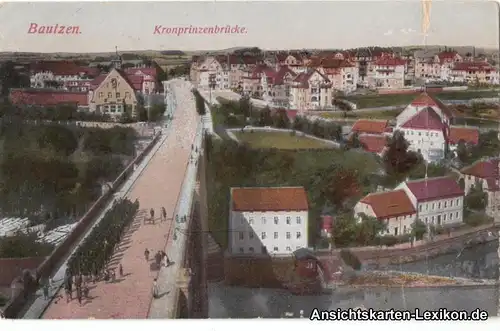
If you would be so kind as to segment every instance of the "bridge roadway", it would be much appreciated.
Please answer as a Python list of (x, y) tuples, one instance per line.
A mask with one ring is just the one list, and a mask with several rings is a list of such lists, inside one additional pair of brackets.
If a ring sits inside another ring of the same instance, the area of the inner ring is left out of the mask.
[[(80, 305), (75, 299), (69, 303), (63, 298), (53, 300), (42, 316), (47, 319), (73, 319), (92, 318), (99, 319), (136, 318), (147, 318), (149, 314), (170, 318), (159, 312), (151, 312), (153, 279), (159, 277), (159, 271), (154, 268), (153, 259), (155, 252), (166, 249), (166, 253), (172, 258), (179, 255), (175, 247), (182, 241), (174, 241), (175, 215), (180, 194), (192, 152), (191, 147), (197, 135), (199, 120), (196, 113), (194, 100), (187, 82), (177, 81), (172, 84), (177, 102), (177, 108), (168, 135), (136, 181), (126, 196), (132, 200), (139, 199), (140, 209), (131, 227), (124, 236), (124, 241), (120, 243), (111, 261), (111, 268), (121, 263), (125, 274), (122, 278), (117, 274), (117, 281), (110, 283), (99, 282), (91, 286), (89, 298)], [(177, 304), (168, 298), (174, 293), (176, 270), (182, 266), (182, 261), (174, 261), (174, 264), (167, 268), (169, 272), (161, 271), (161, 278), (158, 283), (161, 295), (166, 297), (155, 300), (162, 300), (164, 304), (156, 306), (167, 314), (165, 302), (171, 305)], [(152, 207), (155, 211), (155, 224), (143, 222)], [(169, 217), (166, 222), (160, 222), (159, 216), (162, 205), (166, 208)], [(146, 248), (151, 252), (150, 261), (145, 260), (144, 252)]]

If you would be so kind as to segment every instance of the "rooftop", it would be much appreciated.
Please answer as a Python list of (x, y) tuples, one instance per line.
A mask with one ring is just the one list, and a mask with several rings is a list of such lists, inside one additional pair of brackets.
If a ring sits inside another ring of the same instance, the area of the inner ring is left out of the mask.
[(461, 141), (471, 144), (476, 145), (479, 143), (479, 129), (474, 127), (454, 127), (450, 127), (449, 143), (453, 144), (457, 144)]
[(464, 191), (459, 185), (455, 179), (451, 177), (436, 177), (405, 182), (408, 188), (416, 198), (418, 202), (423, 202), (440, 199), (459, 197), (464, 195)]
[(365, 133), (380, 134), (384, 133), (388, 125), (388, 121), (386, 120), (370, 120), (360, 119), (355, 122), (352, 128), (352, 132)]
[(416, 211), (405, 191), (401, 189), (399, 190), (376, 193), (370, 193), (359, 202), (370, 205), (374, 213), (378, 219), (382, 219), (395, 217), (414, 214), (416, 213)]
[(306, 211), (309, 209), (306, 191), (303, 187), (247, 187), (243, 188), (231, 188), (232, 206), (232, 211), (250, 211), (254, 212), (277, 211)]

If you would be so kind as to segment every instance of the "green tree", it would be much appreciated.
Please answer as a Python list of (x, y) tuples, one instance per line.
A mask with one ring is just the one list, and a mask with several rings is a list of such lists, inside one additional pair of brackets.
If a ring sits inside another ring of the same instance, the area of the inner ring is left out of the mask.
[(427, 231), (427, 227), (426, 224), (419, 219), (417, 219), (411, 226), (411, 233), (413, 237), (417, 240), (422, 240)]
[(238, 102), (238, 107), (241, 114), (246, 118), (250, 117), (252, 107), (250, 99), (248, 96), (244, 96), (240, 98)]
[(471, 188), (466, 196), (465, 195), (464, 203), (467, 209), (472, 210), (478, 211), (482, 211), (486, 208), (488, 200), (487, 192), (484, 192), (482, 187), (481, 182), (477, 181)]
[(279, 109), (281, 110), (276, 110), (272, 117), (273, 127), (277, 128), (288, 129), (290, 126), (290, 122), (287, 115), (286, 110)]
[(366, 246), (372, 244), (376, 240), (374, 239), (378, 237), (385, 231), (387, 227), (386, 223), (381, 221), (374, 217), (370, 217), (363, 213), (359, 214), (361, 221), (357, 223), (357, 227), (356, 231), (357, 233), (357, 243), (361, 245)]
[(464, 140), (460, 140), (457, 145), (457, 148), (456, 153), (457, 157), (460, 161), (463, 164), (467, 164), (470, 158), (470, 153)]
[(26, 233), (18, 232), (12, 236), (0, 237), (0, 258), (16, 258), (39, 257), (49, 256), (55, 246), (52, 244), (38, 241), (37, 233)]
[(136, 109), (138, 117), (138, 121), (143, 122), (149, 121), (148, 120), (148, 115), (147, 110), (145, 106), (145, 102), (144, 97), (140, 94), (138, 94), (136, 95), (137, 99), (137, 104)]
[(393, 135), (389, 140), (386, 153), (384, 155), (383, 160), (387, 174), (391, 176), (398, 176), (405, 175), (419, 160), (419, 156), (415, 153), (408, 150), (409, 144), (404, 137), (403, 133), (399, 131), (395, 131)]
[(166, 109), (165, 105), (162, 101), (162, 103), (152, 105), (150, 108), (149, 112), (149, 116), (148, 120), (151, 122), (156, 122), (162, 119), (164, 113)]

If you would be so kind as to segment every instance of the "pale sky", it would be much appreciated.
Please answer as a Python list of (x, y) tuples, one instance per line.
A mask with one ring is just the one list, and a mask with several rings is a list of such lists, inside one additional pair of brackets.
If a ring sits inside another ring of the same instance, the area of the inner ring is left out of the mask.
[[(268, 49), (329, 48), (349, 48), (374, 45), (389, 46), (422, 45), (423, 41), (421, 26), (421, 1), (378, 1), (288, 2), (145, 2), (17, 2), (3, 3), (0, 7), (0, 51), (39, 52), (109, 52), (118, 47), (119, 51), (152, 49), (157, 50), (211, 50), (245, 46), (255, 46)], [(498, 7), (495, 2), (477, 1), (462, 2), (456, 1), (433, 1), (430, 28), (427, 45), (471, 46), (497, 48), (499, 41)], [(156, 24), (166, 28), (194, 26), (209, 27), (216, 25), (236, 25), (247, 28), (245, 34), (199, 35), (180, 35), (154, 34)], [(31, 24), (50, 25), (79, 26), (79, 34), (67, 35), (49, 35), (27, 34)]]

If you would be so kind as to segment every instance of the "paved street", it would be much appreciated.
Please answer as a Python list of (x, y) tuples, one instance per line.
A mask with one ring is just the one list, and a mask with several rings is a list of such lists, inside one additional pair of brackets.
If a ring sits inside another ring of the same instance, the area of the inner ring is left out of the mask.
[[(199, 120), (196, 113), (193, 100), (188, 101), (192, 96), (186, 82), (178, 81), (174, 87), (176, 94), (178, 108), (175, 113), (168, 136), (162, 144), (127, 195), (132, 201), (137, 198), (140, 203), (140, 210), (130, 229), (125, 235), (125, 239), (119, 246), (111, 262), (112, 268), (121, 263), (124, 271), (124, 277), (117, 276), (117, 280), (113, 283), (107, 283), (101, 282), (90, 288), (90, 298), (81, 305), (75, 300), (67, 304), (65, 299), (55, 300), (48, 308), (43, 317), (49, 319), (59, 318), (68, 319), (94, 318), (99, 319), (122, 318), (147, 318), (152, 297), (152, 287), (153, 279), (158, 277), (158, 271), (153, 266), (153, 257), (156, 252), (172, 246), (173, 232), (175, 221), (174, 212), (178, 203), (179, 192), (181, 191)], [(144, 222), (145, 215), (149, 215), (150, 208), (154, 208), (156, 220), (154, 224)], [(170, 218), (165, 222), (160, 222), (160, 209), (164, 205)], [(144, 252), (147, 247), (151, 253), (150, 261), (145, 261)], [(179, 265), (175, 264), (167, 268), (177, 269)], [(168, 279), (171, 283), (175, 285), (175, 279)]]

